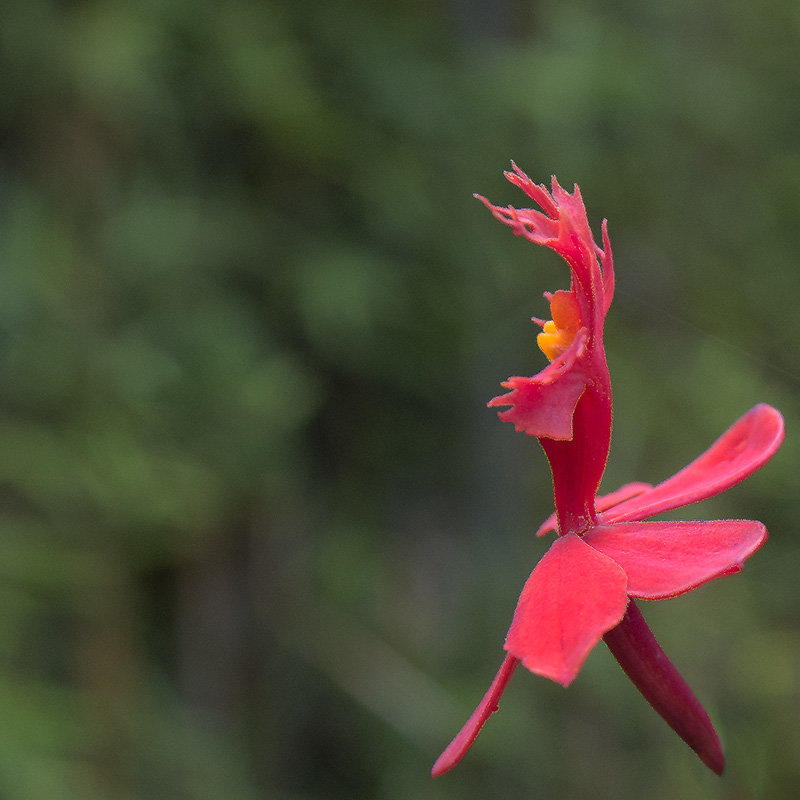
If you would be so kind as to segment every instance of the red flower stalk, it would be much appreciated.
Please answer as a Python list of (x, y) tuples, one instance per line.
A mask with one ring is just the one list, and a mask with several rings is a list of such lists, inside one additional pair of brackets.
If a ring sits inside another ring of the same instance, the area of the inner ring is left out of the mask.
[(494, 216), (519, 235), (556, 251), (567, 261), (571, 276), (570, 289), (547, 294), (552, 320), (533, 320), (543, 328), (537, 342), (551, 363), (534, 377), (511, 377), (502, 385), (510, 391), (490, 401), (489, 406), (507, 406), (498, 416), (540, 441), (551, 466), (556, 512), (539, 528), (538, 535), (556, 530), (557, 538), (533, 570), (522, 591), (504, 645), (507, 655), (491, 686), (469, 720), (435, 763), (431, 774), (439, 776), (459, 763), (492, 713), (519, 661), (532, 672), (567, 686), (573, 681), (591, 649), (603, 638), (623, 669), (653, 707), (713, 771), (720, 775), (725, 764), (721, 746), (707, 713), (656, 641), (633, 599), (658, 600), (681, 595), (711, 580), (740, 571), (744, 561), (762, 545), (768, 535), (763, 523), (745, 520), (643, 522), (651, 516), (713, 497), (743, 480), (772, 458), (784, 438), (781, 413), (766, 405), (756, 405), (693, 462), (657, 486), (633, 482), (608, 495), (597, 497), (610, 446), (612, 414), (611, 384), (603, 346), (603, 323), (615, 290), (612, 256), (605, 220), (602, 225), (602, 248), (595, 243), (577, 185), (571, 195), (552, 178), (552, 191), (534, 183), (515, 165), (505, 175), (543, 210), (498, 207), (479, 196)]

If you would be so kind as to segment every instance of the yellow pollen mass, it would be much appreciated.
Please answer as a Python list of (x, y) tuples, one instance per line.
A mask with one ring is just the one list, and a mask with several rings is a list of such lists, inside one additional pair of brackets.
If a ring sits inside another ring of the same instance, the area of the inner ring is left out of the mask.
[(551, 362), (560, 356), (568, 348), (572, 341), (574, 335), (565, 330), (557, 328), (554, 322), (551, 319), (544, 324), (542, 332), (537, 335), (537, 344), (542, 351)]
[(581, 325), (580, 315), (574, 295), (567, 291), (559, 291), (550, 296), (550, 307), (552, 318), (543, 324), (541, 333), (537, 335), (537, 344), (551, 363), (568, 349)]

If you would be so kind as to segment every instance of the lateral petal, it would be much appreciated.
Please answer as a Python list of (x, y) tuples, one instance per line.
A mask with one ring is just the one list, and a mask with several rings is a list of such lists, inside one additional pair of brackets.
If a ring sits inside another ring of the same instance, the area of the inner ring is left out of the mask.
[(602, 515), (601, 522), (606, 523), (643, 519), (662, 512), (675, 509), (706, 499), (722, 492), (742, 481), (766, 463), (778, 449), (784, 437), (784, 425), (782, 416), (777, 410), (765, 404), (758, 404), (735, 423), (707, 450), (696, 459), (673, 476), (628, 501), (621, 503)]
[(567, 686), (576, 676), (589, 652), (607, 631), (621, 620), (627, 606), (626, 577), (622, 568), (611, 559), (590, 546), (575, 534), (566, 534), (556, 540), (532, 572), (523, 589), (505, 643), (505, 649), (531, 671)]
[(683, 594), (713, 579), (741, 571), (744, 560), (754, 553), (767, 538), (767, 531), (760, 522), (745, 520), (629, 522), (598, 526), (584, 535), (587, 543), (616, 562), (624, 569), (628, 579), (627, 591), (629, 596), (649, 600), (659, 600)]
[(471, 716), (433, 765), (431, 773), (434, 778), (438, 777), (451, 769), (462, 759), (477, 737), (482, 727), (491, 715), (498, 710), (500, 698), (519, 662), (514, 656), (507, 655), (488, 690)]

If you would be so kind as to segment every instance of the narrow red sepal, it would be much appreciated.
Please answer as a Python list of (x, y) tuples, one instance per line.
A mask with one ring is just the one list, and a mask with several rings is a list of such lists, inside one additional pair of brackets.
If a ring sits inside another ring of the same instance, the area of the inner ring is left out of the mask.
[(433, 765), (431, 773), (434, 778), (438, 777), (456, 766), (468, 751), (491, 714), (498, 710), (500, 699), (519, 662), (514, 656), (507, 655), (488, 690), (471, 716)]
[(721, 776), (725, 764), (721, 744), (707, 713), (678, 671), (664, 653), (635, 603), (632, 599), (621, 623), (605, 635), (604, 639), (615, 658), (630, 679), (652, 706), (713, 772)]

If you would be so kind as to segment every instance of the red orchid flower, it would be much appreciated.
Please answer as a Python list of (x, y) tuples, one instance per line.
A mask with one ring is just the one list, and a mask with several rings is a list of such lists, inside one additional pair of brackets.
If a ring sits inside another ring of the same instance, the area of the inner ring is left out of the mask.
[(784, 431), (781, 413), (766, 405), (755, 406), (694, 461), (658, 486), (633, 482), (608, 495), (596, 497), (610, 447), (612, 412), (611, 384), (603, 346), (603, 323), (615, 290), (612, 256), (605, 220), (602, 225), (602, 248), (594, 242), (577, 185), (571, 195), (552, 178), (552, 191), (534, 183), (516, 165), (504, 175), (540, 206), (541, 210), (498, 207), (479, 197), (497, 219), (511, 227), (514, 233), (558, 252), (570, 266), (570, 289), (547, 294), (552, 320), (533, 320), (543, 328), (537, 342), (551, 363), (534, 377), (513, 377), (503, 384), (510, 391), (490, 401), (489, 406), (508, 406), (499, 416), (540, 441), (551, 466), (556, 512), (539, 528), (538, 535), (556, 530), (557, 538), (534, 569), (522, 590), (504, 646), (507, 654), (491, 686), (466, 724), (434, 764), (432, 775), (439, 776), (460, 762), (498, 702), (518, 663), (567, 687), (574, 679), (591, 649), (603, 638), (620, 665), (653, 707), (713, 771), (720, 775), (725, 764), (721, 746), (707, 713), (660, 647), (633, 599), (658, 600), (681, 595), (711, 580), (740, 571), (744, 561), (762, 545), (768, 533), (761, 522), (741, 520), (643, 522), (651, 516), (713, 497), (743, 480), (769, 460), (782, 442)]

